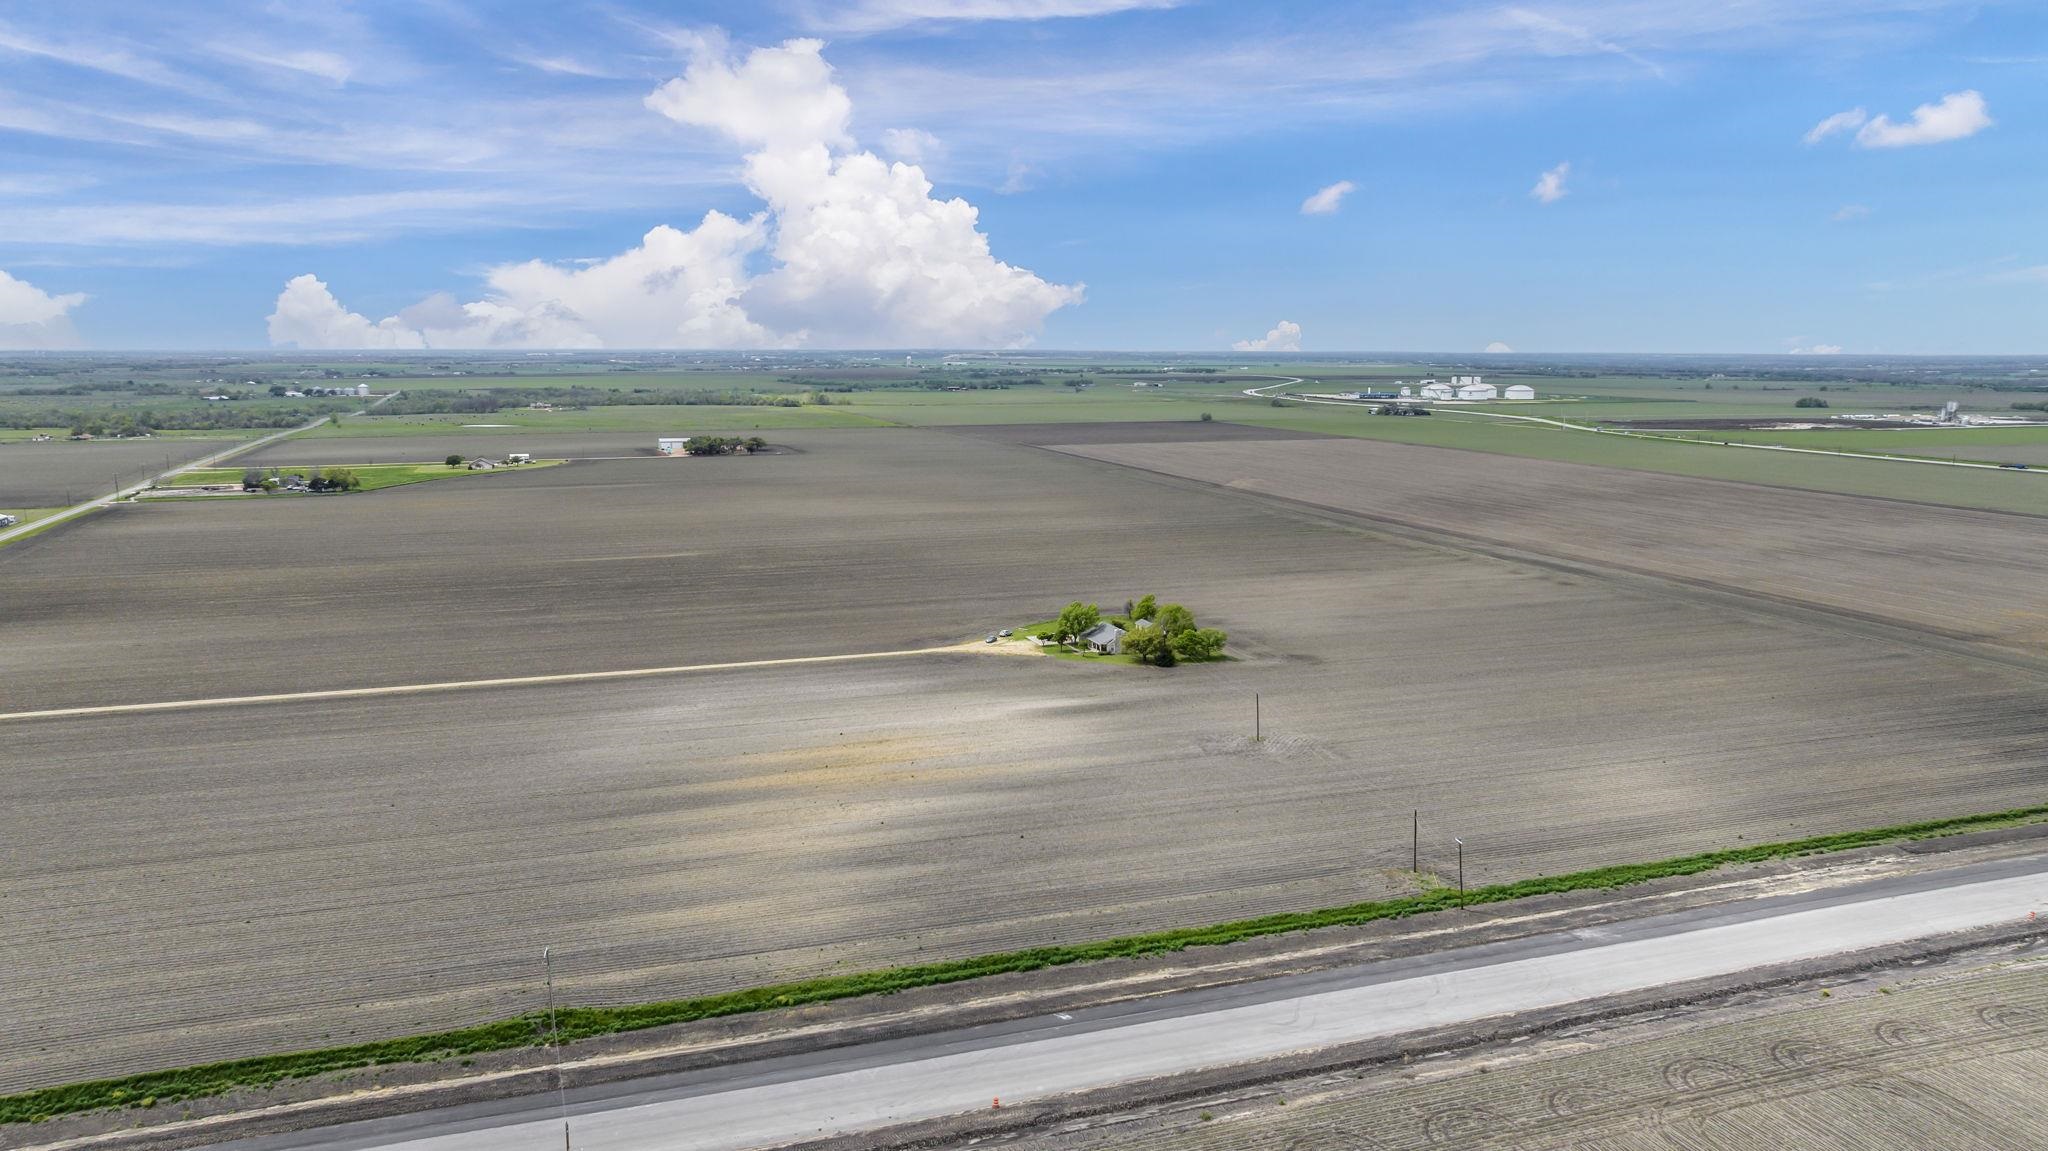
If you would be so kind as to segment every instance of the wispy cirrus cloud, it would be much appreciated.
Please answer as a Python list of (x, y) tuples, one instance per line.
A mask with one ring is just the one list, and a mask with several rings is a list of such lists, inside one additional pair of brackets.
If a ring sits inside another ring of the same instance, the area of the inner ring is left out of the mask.
[(1170, 9), (1181, 6), (1187, 0), (852, 0), (848, 2), (804, 5), (804, 19), (808, 27), (822, 32), (869, 33), (894, 30), (918, 25), (987, 22), (1028, 22), (1085, 18), (1134, 11)]
[(1357, 189), (1355, 183), (1349, 180), (1340, 180), (1324, 187), (1307, 197), (1300, 206), (1300, 213), (1304, 215), (1324, 215), (1333, 214), (1338, 211), (1344, 198)]

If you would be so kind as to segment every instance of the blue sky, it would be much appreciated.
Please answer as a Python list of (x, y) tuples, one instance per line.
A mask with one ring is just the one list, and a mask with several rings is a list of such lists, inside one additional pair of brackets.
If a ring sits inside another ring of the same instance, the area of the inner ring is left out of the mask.
[(16, 0), (0, 15), (0, 346), (127, 348), (570, 346), (1000, 346), (1219, 349), (1277, 334), (1268, 347), (1437, 350), (1938, 353), (2048, 352), (2048, 10), (2033, 4), (1773, 2), (1172, 4), (1169, 0), (758, 0), (752, 3), (149, 3)]

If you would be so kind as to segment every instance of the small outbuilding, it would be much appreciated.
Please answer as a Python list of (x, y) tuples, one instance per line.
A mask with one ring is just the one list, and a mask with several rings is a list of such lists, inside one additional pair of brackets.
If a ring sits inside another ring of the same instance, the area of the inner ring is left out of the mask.
[(657, 450), (659, 454), (666, 456), (675, 456), (685, 454), (689, 437), (662, 437), (657, 439)]
[(1514, 384), (1506, 387), (1503, 393), (1503, 398), (1510, 400), (1532, 400), (1536, 398), (1535, 392), (1532, 386), (1524, 384)]

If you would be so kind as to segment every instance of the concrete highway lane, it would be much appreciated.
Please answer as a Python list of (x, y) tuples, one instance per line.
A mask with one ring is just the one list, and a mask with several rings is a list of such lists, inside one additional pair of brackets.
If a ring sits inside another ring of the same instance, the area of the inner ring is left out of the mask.
[[(592, 1151), (731, 1151), (986, 1109), (996, 1097), (1011, 1103), (1524, 1012), (2010, 922), (2048, 911), (2048, 857), (2029, 857), (1557, 933), (996, 1025), (570, 1091), (567, 1105), (576, 1148)], [(354, 1151), (376, 1147), (412, 1151), (543, 1151), (563, 1144), (562, 1117), (552, 1094), (221, 1144), (236, 1151)]]

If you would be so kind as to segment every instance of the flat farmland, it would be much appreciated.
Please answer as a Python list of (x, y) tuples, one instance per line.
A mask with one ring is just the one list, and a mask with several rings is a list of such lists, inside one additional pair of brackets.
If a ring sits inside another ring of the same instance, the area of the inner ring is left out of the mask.
[[(474, 484), (425, 484), (367, 494), (289, 501), (199, 501), (116, 507), (86, 529), (55, 532), (0, 551), (0, 576), (12, 592), (0, 606), (0, 669), (13, 710), (549, 672), (572, 672), (895, 649), (959, 641), (1039, 617), (1076, 597), (1116, 602), (1151, 591), (1186, 601), (1222, 625), (1279, 570), (1349, 571), (1360, 563), (1356, 533), (1042, 451), (935, 432), (875, 429), (779, 434), (790, 454), (694, 459), (645, 458), (577, 462)], [(1369, 562), (1382, 578), (1432, 562), (1417, 549), (1378, 547)], [(81, 582), (77, 572), (119, 569), (120, 580)], [(1162, 541), (1158, 550), (1131, 545), (1148, 534)]]
[(24, 442), (0, 442), (0, 507), (41, 507), (64, 506), (111, 492), (158, 474), (179, 463), (201, 458), (231, 445), (236, 440), (168, 437), (143, 440)]
[[(572, 459), (655, 456), (656, 434), (638, 432), (584, 432), (529, 428), (525, 429), (499, 429), (457, 434), (311, 438), (300, 436), (272, 444), (234, 461), (238, 464), (265, 465), (292, 464), (313, 465), (438, 462), (450, 455), (499, 457), (512, 452), (526, 452), (538, 458)], [(696, 430), (683, 425), (674, 435), (690, 435)]]
[[(1415, 543), (1235, 495), (991, 440), (928, 431), (806, 432), (797, 455), (738, 460), (619, 460), (344, 498), (129, 507), (0, 553), (0, 673), (9, 709), (907, 648), (1041, 617), (1051, 603), (1156, 590), (1232, 633), (1235, 662), (1163, 671), (974, 652), (569, 684), (0, 723), (0, 916), (7, 923), (0, 1089), (439, 1028), (534, 1008), (540, 947), (554, 945), (569, 1002), (618, 1003), (723, 990), (767, 981), (1348, 902), (1406, 890), (1408, 811), (1423, 811), (1425, 869), (1447, 872), (1456, 835), (1477, 883), (2039, 802), (2039, 676), (1802, 622), (1730, 613), (1685, 596)], [(1265, 741), (1249, 739), (1252, 692), (1264, 696)], [(121, 569), (83, 592), (64, 572)], [(1299, 452), (1321, 440), (1254, 441), (1265, 452)]]
[(483, 434), (541, 431), (596, 431), (639, 432), (649, 437), (678, 429), (719, 432), (813, 428), (877, 426), (881, 421), (856, 414), (844, 405), (788, 407), (765, 405), (625, 405), (539, 411), (515, 408), (486, 413), (349, 416), (339, 424), (323, 425), (306, 434), (310, 438), (344, 438), (364, 436)]
[[(2048, 554), (2048, 516), (1996, 513), (1632, 472), (1550, 461), (1516, 460), (1407, 445), (1327, 440), (1288, 444), (1285, 451), (1244, 443), (1099, 445), (1083, 443), (1060, 449), (1071, 454), (1425, 527), (1539, 552), (1816, 604), (2035, 652), (2048, 651), (2048, 582), (2039, 577), (2041, 557)], [(2014, 475), (2007, 482), (2040, 491), (2042, 512), (2048, 513), (2048, 478)]]

